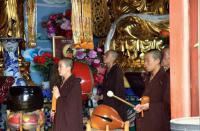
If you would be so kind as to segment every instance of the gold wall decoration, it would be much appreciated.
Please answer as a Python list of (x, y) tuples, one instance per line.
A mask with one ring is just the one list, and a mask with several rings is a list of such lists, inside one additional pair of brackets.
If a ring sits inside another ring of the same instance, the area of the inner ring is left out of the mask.
[(106, 37), (107, 34), (109, 30), (111, 22), (110, 24), (109, 13), (109, 12), (107, 4), (107, 0), (92, 0), (92, 16), (93, 30), (93, 34), (98, 37)]
[(72, 19), (71, 17), (72, 25), (73, 37), (74, 43), (74, 47), (77, 48), (93, 49), (94, 47), (93, 40), (92, 23), (92, 12), (91, 7), (92, 5), (91, 0), (72, 0)]

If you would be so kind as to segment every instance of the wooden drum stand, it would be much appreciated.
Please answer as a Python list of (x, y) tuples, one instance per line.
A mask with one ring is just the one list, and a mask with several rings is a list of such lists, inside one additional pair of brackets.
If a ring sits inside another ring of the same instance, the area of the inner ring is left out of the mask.
[[(21, 111), (17, 113), (11, 112), (8, 110), (7, 109), (7, 114), (8, 126), (7, 131), (17, 130), (22, 131), (24, 130), (22, 129), (29, 130), (35, 129), (37, 131), (41, 131), (43, 127), (44, 123), (44, 114), (42, 110), (37, 110), (33, 112), (29, 113), (30, 112), (24, 113), (26, 112)], [(36, 119), (32, 121), (35, 121), (35, 123), (31, 123), (30, 125), (30, 121), (28, 121), (32, 119)], [(17, 123), (14, 123), (15, 122)]]
[[(123, 123), (125, 124), (123, 129), (120, 129), (124, 131), (129, 131), (129, 121), (127, 121)], [(89, 120), (86, 125), (86, 131), (92, 131), (93, 130), (91, 126), (91, 122)], [(106, 130), (104, 131), (110, 131), (109, 126), (110, 125), (106, 125)], [(95, 130), (96, 130), (96, 129), (95, 128)]]

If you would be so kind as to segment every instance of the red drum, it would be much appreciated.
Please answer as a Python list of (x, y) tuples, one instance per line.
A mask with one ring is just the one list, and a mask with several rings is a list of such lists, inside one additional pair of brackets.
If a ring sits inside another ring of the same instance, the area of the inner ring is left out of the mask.
[(90, 94), (91, 93), (94, 82), (92, 72), (87, 64), (80, 62), (74, 62), (74, 66), (72, 71), (73, 73), (76, 77), (81, 79), (81, 80), (82, 96), (83, 100), (87, 100), (88, 98), (88, 94)]

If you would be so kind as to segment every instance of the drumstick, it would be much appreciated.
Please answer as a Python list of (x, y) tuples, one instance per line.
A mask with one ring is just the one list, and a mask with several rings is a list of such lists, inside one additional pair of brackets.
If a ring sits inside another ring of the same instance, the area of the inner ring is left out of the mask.
[(132, 108), (136, 107), (134, 105), (129, 102), (128, 102), (117, 96), (116, 97), (112, 91), (108, 91), (107, 94), (108, 97), (113, 97), (126, 104), (132, 107)]
[[(121, 101), (122, 102), (123, 102), (128, 105), (132, 107), (133, 108), (136, 106), (132, 104), (131, 103), (126, 101), (119, 97), (114, 95), (115, 94), (111, 91), (108, 91), (107, 94), (108, 97), (113, 97)], [(142, 98), (141, 99), (141, 104), (144, 104), (149, 102), (149, 100), (150, 102), (149, 97), (145, 96)], [(144, 113), (142, 109), (141, 114), (141, 116), (144, 117)]]

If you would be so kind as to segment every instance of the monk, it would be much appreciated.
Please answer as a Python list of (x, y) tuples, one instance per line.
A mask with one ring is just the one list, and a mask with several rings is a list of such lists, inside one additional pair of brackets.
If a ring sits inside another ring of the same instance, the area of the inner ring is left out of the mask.
[(162, 52), (163, 57), (162, 60), (161, 64), (164, 68), (167, 73), (169, 74), (170, 72), (170, 51), (169, 47), (167, 47), (163, 49)]
[(104, 64), (106, 65), (107, 69), (104, 77), (103, 84), (103, 104), (110, 106), (116, 110), (119, 114), (123, 121), (126, 121), (127, 119), (127, 109), (126, 104), (124, 104), (118, 100), (114, 99), (116, 98), (111, 98), (107, 96), (107, 92), (110, 90), (117, 96), (123, 99), (125, 99), (125, 93), (124, 82), (123, 77), (124, 75), (122, 70), (116, 62), (117, 58), (118, 58), (118, 54), (117, 52), (113, 50), (110, 50), (106, 52), (103, 58)]
[(82, 117), (82, 101), (81, 94), (80, 79), (76, 78), (72, 73), (71, 71), (73, 67), (73, 61), (70, 59), (63, 59), (59, 61), (58, 68), (59, 75), (62, 76), (63, 80), (62, 84), (58, 87), (59, 86), (54, 86), (53, 89), (53, 94), (57, 100), (55, 116), (53, 131), (81, 131), (83, 130)]
[[(145, 54), (144, 61), (144, 66), (145, 70), (150, 74), (145, 77), (145, 89), (143, 95), (143, 96), (147, 96), (150, 98), (150, 102), (142, 105), (140, 104), (136, 105), (135, 110), (139, 113), (136, 119), (136, 125), (137, 131), (170, 131), (170, 95), (169, 80), (169, 76), (161, 66), (162, 55), (160, 51), (156, 50), (151, 50)], [(141, 111), (144, 111), (144, 117), (141, 116)]]

